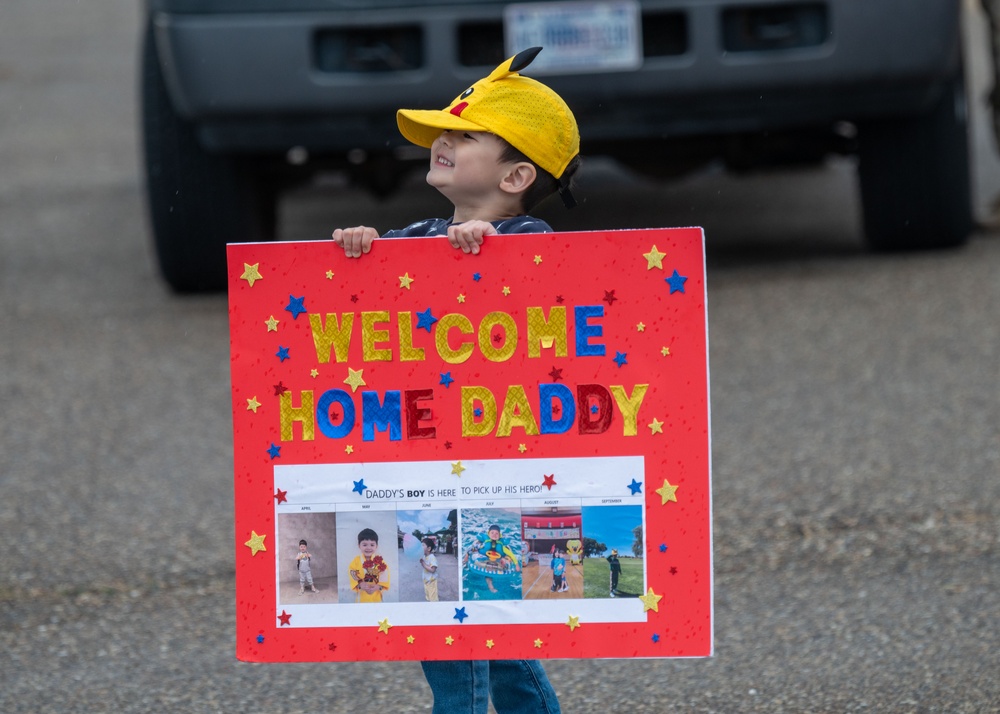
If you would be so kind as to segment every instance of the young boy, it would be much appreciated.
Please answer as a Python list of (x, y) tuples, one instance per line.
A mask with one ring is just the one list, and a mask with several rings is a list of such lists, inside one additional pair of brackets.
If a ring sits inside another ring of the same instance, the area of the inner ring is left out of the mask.
[[(472, 554), (482, 551), (487, 557), (487, 562), (494, 567), (494, 572), (506, 573), (512, 566), (516, 572), (521, 572), (521, 566), (517, 557), (503, 538), (499, 525), (493, 524), (488, 527), (488, 531), (486, 535), (481, 534), (477, 536), (477, 541), (467, 551), (463, 560), (463, 567)], [(494, 593), (498, 592), (491, 576), (485, 576), (485, 581), (489, 590)]]
[(299, 552), (296, 557), (297, 567), (300, 583), (300, 595), (304, 594), (306, 585), (315, 593), (319, 590), (314, 586), (313, 577), (311, 571), (311, 555), (308, 551), (307, 541), (303, 539), (299, 541)]
[(439, 601), (438, 590), (438, 577), (437, 572), (438, 566), (436, 558), (432, 551), (435, 544), (431, 538), (426, 538), (422, 541), (423, 555), (419, 562), (423, 570), (422, 577), (426, 600), (433, 602)]
[[(567, 207), (574, 206), (569, 183), (579, 165), (579, 134), (573, 113), (557, 94), (544, 85), (519, 74), (542, 49), (533, 48), (517, 54), (463, 92), (444, 110), (399, 110), (396, 121), (403, 136), (416, 145), (432, 149), (427, 181), (452, 202), (454, 211), (450, 219), (428, 219), (385, 233), (384, 238), (446, 235), (452, 246), (477, 255), (486, 235), (551, 232), (547, 223), (526, 215), (543, 199), (559, 191)], [(498, 713), (559, 713), (559, 703), (540, 663), (534, 660), (498, 660), (490, 661), (440, 661), (421, 663), (434, 696), (433, 714), (486, 714), (490, 696)], [(378, 234), (374, 228), (362, 226), (333, 231), (333, 241), (355, 259), (369, 252)]]
[[(550, 225), (525, 214), (550, 195), (559, 191), (567, 207), (575, 206), (569, 185), (579, 166), (579, 136), (574, 117), (562, 99), (546, 86), (516, 73), (529, 64), (542, 48), (533, 48), (519, 53), (461, 94), (444, 110), (398, 110), (397, 123), (402, 135), (415, 144), (432, 149), (427, 181), (451, 201), (455, 209), (451, 219), (427, 219), (384, 234), (384, 238), (446, 235), (451, 245), (468, 253), (479, 253), (485, 236), (498, 234), (552, 232)], [(369, 252), (378, 234), (374, 228), (361, 226), (334, 230), (333, 239), (349, 257), (358, 257)]]
[(376, 602), (383, 602), (383, 592), (388, 590), (390, 580), (388, 568), (381, 555), (378, 555), (378, 535), (373, 529), (365, 528), (359, 532), (358, 539), (359, 555), (354, 557), (349, 565), (349, 572), (352, 582), (352, 588), (357, 594), (357, 602), (361, 603)]
[(553, 573), (553, 583), (550, 589), (553, 592), (562, 592), (568, 589), (564, 581), (564, 577), (566, 562), (562, 555), (562, 551), (557, 548), (554, 552), (551, 562), (551, 566)]
[(619, 577), (621, 572), (621, 567), (617, 549), (612, 549), (611, 555), (606, 558), (609, 563), (610, 577), (610, 597), (615, 598), (617, 593)]

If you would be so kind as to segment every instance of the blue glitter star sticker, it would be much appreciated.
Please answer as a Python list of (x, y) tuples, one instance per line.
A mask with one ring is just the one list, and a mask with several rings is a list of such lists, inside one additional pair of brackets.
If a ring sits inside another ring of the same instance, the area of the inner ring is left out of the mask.
[(440, 384), (444, 385), (446, 388), (450, 387), (450, 384), (454, 382), (453, 378), (451, 377), (450, 371), (445, 373), (440, 373)]
[(670, 277), (664, 279), (669, 284), (670, 288), (669, 294), (673, 294), (675, 292), (685, 293), (684, 285), (687, 279), (687, 277), (680, 275), (675, 269)]
[(306, 312), (304, 305), (305, 296), (297, 298), (291, 295), (289, 295), (290, 300), (288, 306), (284, 309), (288, 311), (292, 314), (293, 319), (297, 319), (298, 315)]
[(289, 347), (283, 347), (279, 345), (276, 355), (282, 363), (287, 359), (289, 359)]
[(628, 488), (631, 490), (631, 494), (634, 495), (641, 493), (642, 482), (637, 482), (633, 477), (631, 484), (628, 484)]
[(473, 280), (477, 282), (481, 280), (481, 274), (477, 272), (473, 274)]
[(599, 408), (598, 405), (594, 404), (590, 407), (590, 412), (595, 415), (599, 412)]
[(616, 351), (616, 354), (614, 360), (620, 369), (624, 364), (627, 364), (627, 358), (626, 360), (627, 353), (624, 353)]
[(417, 312), (418, 320), (417, 329), (425, 329), (429, 332), (431, 332), (431, 326), (439, 320), (432, 315), (431, 308), (427, 308), (424, 312)]
[(668, 549), (668, 546), (665, 544), (660, 544), (659, 549), (661, 553), (665, 553)]
[(256, 639), (258, 643), (262, 643), (266, 640), (265, 639), (264, 635), (260, 634), (259, 634)]
[(353, 482), (354, 486), (352, 490), (362, 496), (366, 487), (365, 486), (363, 479)]
[(280, 451), (281, 447), (271, 443), (270, 447), (268, 448), (267, 452), (270, 456), (272, 460), (276, 458), (280, 457)]
[(452, 619), (458, 619), (460, 623), (463, 623), (465, 618), (469, 616), (467, 614), (465, 611), (465, 607), (460, 608), (455, 608), (455, 614)]
[(483, 412), (481, 408), (476, 407), (473, 411), (474, 414), (477, 418), (482, 416)]
[(652, 640), (655, 644), (659, 641), (660, 637), (658, 633), (654, 633), (651, 637)]

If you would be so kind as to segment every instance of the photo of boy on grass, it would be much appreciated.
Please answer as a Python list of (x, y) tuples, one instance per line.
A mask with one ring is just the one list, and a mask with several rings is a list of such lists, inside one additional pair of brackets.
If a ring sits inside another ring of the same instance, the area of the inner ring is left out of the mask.
[(616, 506), (586, 506), (582, 509), (583, 537), (583, 597), (588, 598), (621, 598), (638, 597), (645, 592), (643, 555), (644, 551), (642, 508), (639, 504)]

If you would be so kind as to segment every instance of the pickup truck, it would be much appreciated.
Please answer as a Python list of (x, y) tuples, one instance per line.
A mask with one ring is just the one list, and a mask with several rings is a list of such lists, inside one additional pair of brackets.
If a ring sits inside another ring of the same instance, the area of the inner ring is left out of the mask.
[(141, 76), (141, 108), (148, 203), (156, 252), (164, 279), (178, 292), (220, 289), (225, 283), (225, 243), (274, 238), (277, 201), (282, 191), (323, 171), (346, 170), (355, 183), (387, 195), (424, 152), (406, 144), (394, 125), (396, 108), (443, 108), (453, 96), (525, 46), (546, 47), (526, 73), (545, 82), (563, 96), (578, 118), (584, 155), (608, 155), (630, 167), (655, 176), (671, 176), (716, 160), (735, 170), (823, 160), (829, 154), (856, 155), (866, 243), (875, 251), (938, 248), (963, 244), (972, 229), (966, 107), (959, 2), (952, 0), (587, 0), (508, 3), (484, 0), (146, 0)]

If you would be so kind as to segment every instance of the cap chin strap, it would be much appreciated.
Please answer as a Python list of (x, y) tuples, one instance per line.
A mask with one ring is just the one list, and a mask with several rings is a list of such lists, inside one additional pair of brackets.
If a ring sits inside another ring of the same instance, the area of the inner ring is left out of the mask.
[(565, 207), (569, 209), (576, 207), (577, 203), (570, 189), (570, 181), (564, 176), (558, 180), (559, 184), (559, 194)]

